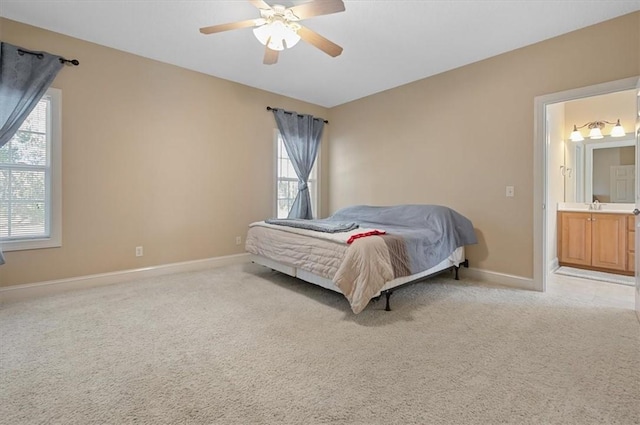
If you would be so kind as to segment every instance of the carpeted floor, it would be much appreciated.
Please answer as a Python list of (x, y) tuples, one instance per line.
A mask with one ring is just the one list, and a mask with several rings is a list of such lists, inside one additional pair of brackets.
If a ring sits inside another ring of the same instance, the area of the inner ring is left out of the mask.
[(383, 312), (383, 301), (354, 316), (342, 296), (253, 265), (243, 265), (137, 281), (0, 306), (0, 424), (428, 424), (640, 424), (640, 327), (633, 311), (596, 307), (553, 295), (481, 285), (468, 280), (454, 281), (446, 275), (398, 290), (392, 298), (392, 312)]

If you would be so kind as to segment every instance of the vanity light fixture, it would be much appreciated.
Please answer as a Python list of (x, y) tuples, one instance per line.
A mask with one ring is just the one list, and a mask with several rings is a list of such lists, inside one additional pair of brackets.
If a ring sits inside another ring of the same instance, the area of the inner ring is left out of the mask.
[(590, 139), (603, 139), (602, 129), (608, 124), (614, 126), (610, 134), (611, 137), (622, 137), (626, 135), (624, 130), (620, 123), (620, 119), (615, 123), (604, 120), (600, 121), (589, 122), (579, 127), (574, 124), (574, 128), (570, 136), (570, 140), (574, 142), (579, 142), (584, 140), (584, 138), (579, 130), (586, 127), (590, 130), (589, 135)]

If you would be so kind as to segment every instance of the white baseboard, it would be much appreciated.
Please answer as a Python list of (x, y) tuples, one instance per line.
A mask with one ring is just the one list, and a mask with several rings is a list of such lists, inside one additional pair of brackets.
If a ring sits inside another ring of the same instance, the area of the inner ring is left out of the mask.
[(106, 273), (55, 280), (5, 287), (0, 287), (0, 302), (8, 302), (55, 294), (66, 291), (108, 285), (138, 279), (152, 277), (183, 272), (202, 270), (236, 264), (246, 263), (250, 261), (250, 255), (246, 253), (177, 263)]
[(529, 290), (536, 290), (534, 283), (532, 278), (528, 278), (496, 272), (474, 268), (461, 268), (459, 272), (462, 278), (467, 277), (484, 282), (492, 283), (503, 286)]
[(555, 272), (560, 266), (559, 265), (559, 261), (557, 257), (550, 262), (548, 272), (551, 273)]
[[(159, 276), (183, 272), (194, 271), (250, 262), (250, 254), (241, 254), (168, 264), (144, 268), (55, 280), (5, 287), (0, 287), (0, 302), (10, 302), (54, 294), (77, 289), (83, 289), (114, 284), (137, 279)], [(461, 268), (460, 273), (463, 278), (467, 277), (481, 281), (509, 287), (531, 290), (535, 290), (533, 279), (496, 272), (472, 268)]]

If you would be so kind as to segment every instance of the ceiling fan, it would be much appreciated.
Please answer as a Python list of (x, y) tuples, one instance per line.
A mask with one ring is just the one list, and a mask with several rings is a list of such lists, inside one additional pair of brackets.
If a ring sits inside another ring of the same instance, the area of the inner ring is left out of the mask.
[(275, 4), (271, 6), (263, 0), (247, 0), (260, 10), (260, 18), (200, 28), (200, 33), (209, 34), (249, 27), (256, 27), (253, 31), (255, 36), (265, 47), (264, 64), (275, 64), (278, 59), (279, 51), (292, 47), (301, 39), (307, 42), (331, 56), (335, 57), (341, 54), (343, 50), (340, 46), (334, 43), (315, 32), (297, 23), (308, 18), (345, 11), (343, 0), (316, 0), (287, 8), (281, 5)]

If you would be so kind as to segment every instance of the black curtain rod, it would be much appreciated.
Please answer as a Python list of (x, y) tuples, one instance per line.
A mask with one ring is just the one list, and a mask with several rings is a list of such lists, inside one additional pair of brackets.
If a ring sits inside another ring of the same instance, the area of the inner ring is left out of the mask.
[[(18, 49), (18, 54), (22, 55), (27, 54), (36, 56), (39, 59), (41, 59), (45, 56), (41, 53), (37, 52), (33, 52), (26, 50), (22, 49)], [(79, 61), (75, 59), (69, 60), (65, 58), (61, 57), (59, 57), (60, 62), (64, 64), (67, 63), (72, 65), (77, 66), (79, 65)]]
[[(274, 110), (275, 111), (280, 109), (278, 108), (273, 108), (267, 105), (266, 110), (270, 111)], [(325, 122), (323, 123), (329, 124), (329, 122), (328, 121), (321, 118), (315, 118), (314, 116), (314, 119), (319, 119), (323, 121)], [(285, 111), (283, 110), (285, 114), (288, 114), (292, 115), (293, 113), (294, 112)], [(302, 117), (303, 116), (302, 114), (298, 114), (298, 116)]]

